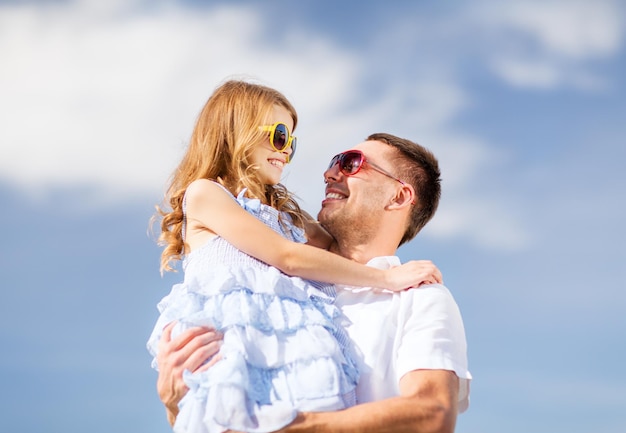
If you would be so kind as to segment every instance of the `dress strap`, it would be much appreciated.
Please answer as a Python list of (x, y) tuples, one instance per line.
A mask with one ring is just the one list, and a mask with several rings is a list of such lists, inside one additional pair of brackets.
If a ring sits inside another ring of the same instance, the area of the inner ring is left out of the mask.
[(217, 185), (223, 189), (226, 192), (234, 199), (236, 200), (236, 198), (225, 186), (214, 180), (210, 179), (209, 180), (209, 181)]

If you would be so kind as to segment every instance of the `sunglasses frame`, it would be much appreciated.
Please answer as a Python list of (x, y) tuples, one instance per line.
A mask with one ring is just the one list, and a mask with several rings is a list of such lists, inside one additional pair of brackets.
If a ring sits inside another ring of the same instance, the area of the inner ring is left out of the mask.
[[(343, 175), (348, 176), (352, 176), (357, 174), (365, 164), (366, 164), (372, 168), (376, 171), (392, 179), (399, 182), (401, 185), (406, 186), (406, 182), (403, 181), (377, 165), (367, 160), (366, 156), (359, 150), (349, 150), (338, 154), (333, 157), (328, 167), (328, 170), (338, 164), (339, 170)], [(344, 164), (346, 155), (354, 154), (359, 155), (359, 162), (357, 167), (355, 171), (351, 173), (344, 169)]]
[[(269, 140), (270, 144), (274, 150), (281, 153), (285, 153), (287, 149), (291, 147), (291, 154), (287, 155), (286, 162), (290, 163), (294, 156), (297, 148), (297, 137), (291, 134), (287, 125), (282, 122), (277, 122), (272, 125), (264, 125), (259, 128), (265, 132), (269, 132)], [(277, 147), (274, 142), (276, 131), (279, 125), (282, 125), (285, 129), (287, 136), (286, 142), (282, 148)]]

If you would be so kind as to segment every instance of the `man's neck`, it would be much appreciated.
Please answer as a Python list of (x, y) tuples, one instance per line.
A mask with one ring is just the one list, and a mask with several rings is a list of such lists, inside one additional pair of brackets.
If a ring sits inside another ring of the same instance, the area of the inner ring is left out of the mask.
[(362, 264), (367, 264), (372, 258), (383, 256), (392, 256), (396, 254), (396, 248), (389, 245), (381, 245), (375, 242), (371, 242), (367, 244), (355, 244), (339, 240), (335, 240), (329, 247), (329, 251), (337, 254), (341, 256)]

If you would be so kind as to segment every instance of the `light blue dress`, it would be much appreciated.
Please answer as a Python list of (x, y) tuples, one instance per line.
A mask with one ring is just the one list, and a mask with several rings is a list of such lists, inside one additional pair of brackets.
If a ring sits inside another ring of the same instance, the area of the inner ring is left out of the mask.
[[(223, 358), (206, 372), (196, 373), (185, 372), (184, 381), (190, 389), (179, 405), (180, 411), (174, 428), (174, 432), (218, 433), (228, 429), (254, 433), (278, 430), (293, 421), (298, 411), (333, 411), (355, 405), (355, 390), (358, 374), (348, 337), (342, 326), (344, 317), (334, 303), (334, 286), (290, 276), (242, 252), (220, 237), (215, 237), (202, 247), (188, 254), (183, 260), (184, 282), (174, 286), (171, 292), (158, 305), (160, 314), (148, 343), (148, 349), (155, 357), (163, 327), (175, 319), (179, 321), (173, 335), (193, 326), (204, 325), (213, 326), (225, 334), (220, 353)], [(293, 225), (285, 213), (280, 224), (278, 210), (245, 197), (243, 192), (235, 199), (244, 209), (287, 239), (298, 242), (305, 242), (304, 231)], [(155, 358), (151, 364), (157, 368)]]

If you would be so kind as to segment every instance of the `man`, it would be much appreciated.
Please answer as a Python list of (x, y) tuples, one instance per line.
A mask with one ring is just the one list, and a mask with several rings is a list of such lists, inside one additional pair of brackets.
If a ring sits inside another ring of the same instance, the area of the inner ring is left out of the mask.
[[(361, 375), (357, 389), (358, 405), (341, 411), (302, 413), (281, 432), (453, 432), (458, 412), (464, 411), (468, 406), (470, 373), (467, 369), (466, 342), (460, 313), (450, 293), (444, 286), (435, 284), (397, 293), (372, 291), (366, 288), (338, 287), (337, 303), (351, 322), (347, 330), (355, 345)], [(325, 173), (326, 193), (318, 218), (320, 223), (335, 239), (330, 248), (332, 252), (370, 266), (387, 267), (398, 265), (400, 261), (394, 255), (399, 245), (412, 239), (435, 214), (440, 194), (440, 175), (437, 161), (429, 151), (414, 143), (388, 134), (373, 134), (364, 142), (334, 157)], [(203, 366), (201, 362), (218, 350), (219, 336), (209, 330), (193, 329), (170, 341), (169, 327), (161, 342), (158, 389), (172, 423), (177, 411), (177, 403), (187, 390), (181, 378), (184, 368), (193, 371), (209, 368), (218, 358)]]

